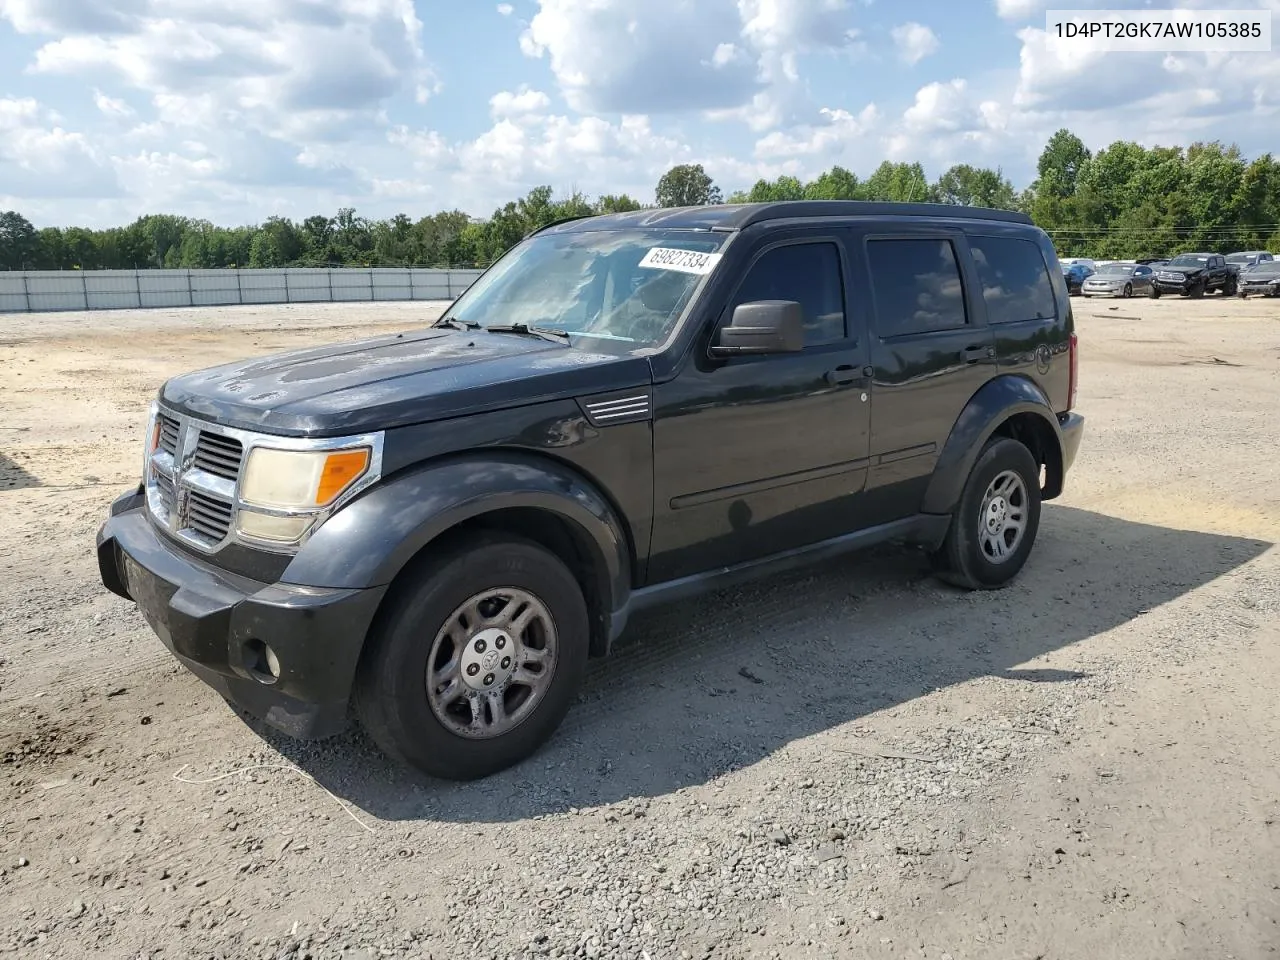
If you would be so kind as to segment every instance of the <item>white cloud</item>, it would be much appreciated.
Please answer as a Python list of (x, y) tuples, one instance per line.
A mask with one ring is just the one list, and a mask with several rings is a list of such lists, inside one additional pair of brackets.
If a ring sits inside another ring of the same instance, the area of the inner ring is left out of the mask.
[(936, 52), (941, 47), (937, 37), (929, 27), (915, 22), (908, 22), (894, 28), (891, 33), (901, 59), (908, 64), (913, 65)]
[(881, 118), (876, 104), (869, 104), (856, 116), (844, 110), (824, 108), (819, 112), (827, 121), (824, 125), (799, 127), (789, 132), (776, 131), (758, 140), (755, 146), (755, 155), (762, 159), (777, 159), (807, 157), (825, 161), (837, 162), (850, 148), (855, 146), (876, 128)]
[(517, 92), (501, 91), (493, 95), (489, 101), (491, 114), (495, 117), (544, 112), (550, 105), (550, 99), (545, 93), (525, 87)]
[(100, 76), (108, 74), (182, 112), (191, 110), (225, 125), (249, 126), (268, 135), (329, 137), (359, 132), (355, 122), (377, 122), (383, 105), (395, 94), (408, 89), (423, 103), (439, 86), (422, 52), (422, 27), (411, 0), (340, 0), (326, 4), (276, 0), (224, 0), (214, 5), (185, 0), (108, 0), (92, 5), (55, 0), (0, 0), (0, 13), (21, 33), (55, 35), (35, 52), (35, 73)]
[(514, 7), (508, 3), (501, 3), (497, 5), (497, 11), (501, 16), (508, 17), (514, 13)]
[(995, 5), (998, 16), (1004, 19), (1021, 21), (1030, 19), (1047, 5), (1047, 0), (995, 0)]
[(626, 0), (539, 0), (539, 9), (520, 38), (521, 50), (529, 57), (546, 58), (569, 105), (577, 111), (658, 114), (700, 110), (714, 113), (714, 118), (748, 120), (761, 116), (761, 95), (769, 100), (768, 115), (783, 119), (795, 111), (802, 91), (799, 66), (801, 55), (853, 49), (858, 44), (850, 0), (647, 0), (642, 5)]
[(9, 196), (25, 198), (60, 198), (111, 197), (119, 194), (119, 185), (105, 158), (83, 133), (65, 129), (56, 114), (44, 108), (33, 98), (0, 98), (0, 190)]
[(100, 90), (94, 89), (94, 102), (100, 112), (109, 117), (122, 118), (128, 118), (135, 115), (135, 111), (122, 99), (109, 97)]

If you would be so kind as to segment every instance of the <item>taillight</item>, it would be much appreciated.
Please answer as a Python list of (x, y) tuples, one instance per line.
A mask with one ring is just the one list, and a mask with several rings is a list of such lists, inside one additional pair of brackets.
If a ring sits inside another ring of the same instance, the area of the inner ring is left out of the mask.
[(1069, 338), (1069, 383), (1067, 407), (1068, 412), (1074, 408), (1077, 396), (1078, 378), (1078, 341), (1077, 334), (1073, 332)]

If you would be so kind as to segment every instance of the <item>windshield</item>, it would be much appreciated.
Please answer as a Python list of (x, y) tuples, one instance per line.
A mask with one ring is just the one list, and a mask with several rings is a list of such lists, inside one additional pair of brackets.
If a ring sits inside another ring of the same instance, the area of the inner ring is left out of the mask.
[(483, 326), (521, 324), (564, 331), (572, 337), (590, 337), (649, 346), (663, 342), (703, 276), (713, 270), (727, 236), (692, 230), (621, 230), (539, 234), (515, 246), (448, 309), (442, 318), (478, 323)]
[(1126, 275), (1132, 272), (1133, 268), (1130, 264), (1109, 264), (1100, 267), (1097, 273), (1101, 275)]
[(1184, 255), (1178, 255), (1169, 262), (1169, 266), (1185, 266), (1192, 267), (1205, 265), (1208, 261), (1208, 257), (1204, 256)]

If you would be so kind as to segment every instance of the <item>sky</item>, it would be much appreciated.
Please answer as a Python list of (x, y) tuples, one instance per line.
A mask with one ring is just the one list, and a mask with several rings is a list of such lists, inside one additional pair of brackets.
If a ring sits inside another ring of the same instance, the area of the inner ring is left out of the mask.
[[(621, 193), (652, 203), (658, 177), (676, 163), (701, 163), (725, 193), (785, 174), (808, 179), (838, 163), (865, 178), (883, 160), (920, 161), (931, 180), (955, 162), (1000, 168), (1020, 189), (1034, 178), (1037, 157), (1051, 132), (1067, 126), (1095, 150), (1119, 138), (1166, 146), (1215, 139), (1238, 143), (1248, 158), (1280, 148), (1280, 48), (1266, 53), (1095, 52), (1049, 40), (1044, 7), (1143, 9), (1143, 0), (912, 0), (395, 0), (0, 0), (0, 209), (17, 209), (38, 226), (118, 226), (146, 213), (175, 213), (229, 225), (355, 208), (363, 217), (420, 216), (456, 208), (478, 217), (544, 183), (559, 195)], [(1280, 23), (1280, 0), (1164, 0), (1158, 6), (1271, 10)]]

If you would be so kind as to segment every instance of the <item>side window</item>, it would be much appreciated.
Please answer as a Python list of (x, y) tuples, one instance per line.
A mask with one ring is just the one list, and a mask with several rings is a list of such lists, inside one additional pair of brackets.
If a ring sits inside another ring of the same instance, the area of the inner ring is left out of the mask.
[(768, 251), (752, 266), (734, 298), (732, 306), (760, 300), (787, 300), (799, 302), (803, 309), (806, 347), (839, 341), (845, 338), (845, 305), (841, 260), (836, 245), (829, 242), (814, 242), (783, 245)]
[(869, 240), (867, 244), (878, 335), (884, 338), (962, 328), (967, 324), (962, 281), (952, 242), (945, 239), (891, 239), (887, 240)]
[(972, 236), (969, 241), (983, 290), (989, 322), (995, 324), (1052, 318), (1056, 311), (1053, 289), (1048, 271), (1040, 250), (1034, 243), (1020, 238)]

